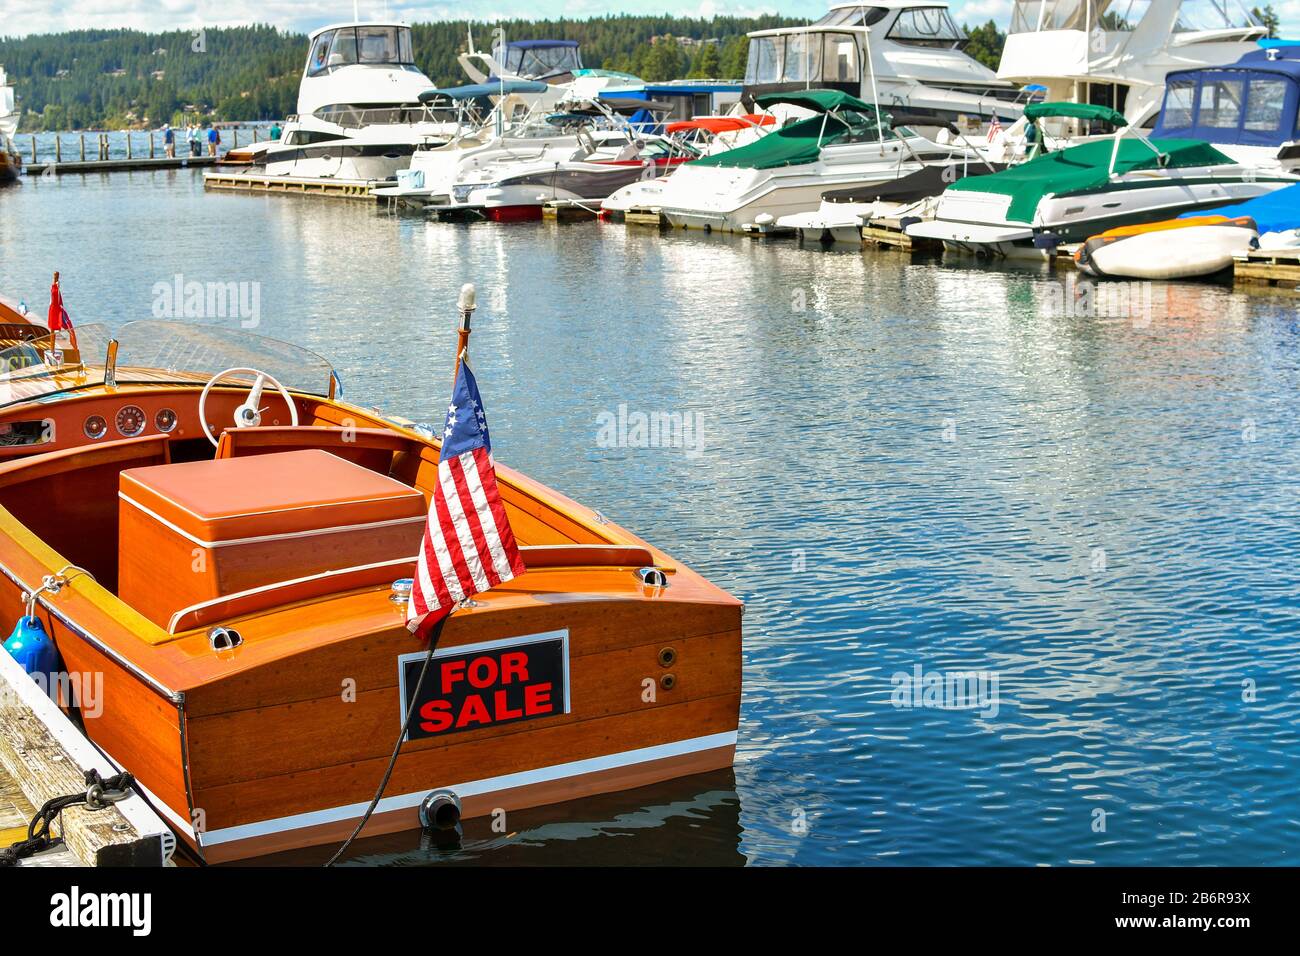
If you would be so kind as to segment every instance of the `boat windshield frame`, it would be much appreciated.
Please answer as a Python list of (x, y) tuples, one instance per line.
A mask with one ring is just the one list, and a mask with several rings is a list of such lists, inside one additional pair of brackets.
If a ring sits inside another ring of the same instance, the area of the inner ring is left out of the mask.
[(0, 351), (0, 408), (53, 397), (102, 384), (108, 376), (107, 358), (110, 339), (119, 344), (113, 377), (118, 386), (135, 384), (200, 386), (228, 368), (257, 368), (279, 381), (291, 392), (321, 397), (337, 394), (338, 376), (332, 365), (318, 354), (295, 344), (235, 328), (200, 325), (178, 321), (149, 319), (129, 322), (112, 333), (102, 324), (81, 326), (76, 332), (80, 361), (46, 362), (46, 352), (22, 341)]

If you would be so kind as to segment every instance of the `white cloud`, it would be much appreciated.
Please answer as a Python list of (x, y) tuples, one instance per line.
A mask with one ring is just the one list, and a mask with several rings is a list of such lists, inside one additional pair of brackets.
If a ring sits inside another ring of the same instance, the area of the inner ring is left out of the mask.
[[(303, 32), (327, 23), (349, 19), (353, 13), (350, 0), (308, 5), (296, 0), (83, 0), (0, 0), (6, 8), (0, 23), (0, 35), (17, 36), (91, 28), (129, 28), (158, 32), (196, 27), (260, 23)], [(361, 17), (404, 19), (409, 22), (469, 18), (488, 21), (500, 18), (588, 18), (613, 13), (667, 13), (684, 16), (747, 15), (782, 12), (792, 16), (820, 17), (827, 7), (821, 0), (653, 0), (497, 0), (459, 4), (431, 4), (414, 0), (362, 0), (357, 5)]]

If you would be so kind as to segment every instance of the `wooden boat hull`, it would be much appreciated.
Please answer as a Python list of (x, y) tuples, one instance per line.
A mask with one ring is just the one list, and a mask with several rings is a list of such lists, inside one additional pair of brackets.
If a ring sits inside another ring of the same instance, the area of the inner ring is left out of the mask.
[[(76, 685), (97, 688), (81, 708), (86, 734), (111, 758), (134, 773), (156, 809), (196, 854), (213, 863), (338, 841), (351, 832), (377, 790), (399, 734), (406, 705), (399, 669), (405, 659), (422, 660), (425, 649), (405, 628), (403, 608), (389, 599), (390, 584), (413, 571), (413, 559), (358, 572), (322, 597), (311, 580), (289, 584), (280, 605), (245, 606), (256, 594), (188, 612), (162, 627), (117, 599), (109, 572), (76, 576), (59, 593), (42, 595), (37, 610)], [(503, 498), (529, 571), (453, 613), (444, 628), (431, 674), (444, 659), (533, 644), (541, 636), (563, 636), (564, 707), (516, 720), (509, 705), (482, 692), (492, 720), (469, 719), (461, 729), (406, 740), (366, 835), (419, 827), (419, 804), (434, 791), (450, 792), (468, 817), (554, 803), (729, 766), (734, 756), (741, 689), (741, 604), (628, 532), (524, 476), (497, 466)], [(97, 456), (95, 468), (76, 472), (115, 488), (121, 469), (166, 461), (163, 435), (73, 449), (0, 462), (0, 614), (13, 621), (23, 613), (25, 593), (72, 560), (62, 553), (85, 549), (80, 563), (108, 567), (111, 559), (84, 542), (116, 540), (116, 519), (60, 470), (60, 456)], [(402, 447), (393, 469), (426, 494), (437, 469), (437, 446), (422, 435), (333, 399), (299, 399), (301, 419), (323, 426), (346, 421), (361, 429), (386, 427)], [(77, 422), (103, 396), (90, 389), (47, 407), (61, 435), (78, 434)], [(239, 630), (243, 643), (229, 651), (212, 649), (204, 615)], [(148, 385), (114, 389), (111, 402), (147, 402)], [(664, 569), (667, 586), (648, 585), (636, 572), (643, 564)], [(335, 453), (364, 460), (365, 450), (340, 444)], [(182, 401), (173, 385), (164, 400), (180, 409)], [(0, 419), (33, 414), (12, 405)], [(172, 441), (193, 425), (183, 419)]]

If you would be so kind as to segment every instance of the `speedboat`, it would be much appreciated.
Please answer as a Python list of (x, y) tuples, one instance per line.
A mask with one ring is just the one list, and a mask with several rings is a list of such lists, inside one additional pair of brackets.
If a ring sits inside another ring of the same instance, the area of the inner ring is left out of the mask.
[(410, 26), (386, 21), (333, 24), (310, 34), (309, 53), (299, 90), (297, 114), (287, 120), (281, 138), (261, 148), (266, 176), (365, 181), (386, 181), (410, 165), (412, 153), (419, 147), (449, 141), (458, 127), (449, 113), (434, 110), (421, 103), (419, 96), (435, 85), (415, 66)]
[(11, 139), (16, 132), (21, 113), (16, 108), (13, 88), (9, 85), (4, 69), (0, 66), (0, 186), (15, 182), (21, 173), (22, 161)]
[(752, 231), (785, 216), (817, 209), (823, 193), (836, 188), (865, 187), (888, 182), (918, 171), (928, 161), (952, 158), (955, 152), (905, 128), (891, 129), (889, 117), (856, 97), (838, 90), (812, 90), (763, 94), (756, 103), (767, 109), (784, 103), (812, 114), (763, 136), (751, 144), (688, 163), (666, 180), (658, 198), (661, 213), (672, 226), (737, 232)]
[[(873, 219), (902, 217), (941, 194), (948, 185), (968, 176), (984, 175), (1005, 168), (1005, 164), (993, 164), (951, 123), (944, 127), (968, 148), (968, 154), (958, 159), (927, 162), (915, 171), (894, 180), (831, 190), (822, 194), (820, 206), (814, 211), (783, 216), (776, 221), (777, 230), (794, 230), (803, 241), (859, 243), (862, 238), (862, 229)], [(890, 113), (890, 128), (896, 130), (918, 121), (910, 113)]]
[[(771, 113), (696, 117), (690, 120), (670, 122), (664, 128), (668, 136), (693, 150), (701, 156), (712, 156), (752, 142), (774, 129), (777, 118)], [(601, 203), (601, 217), (609, 221), (623, 221), (630, 212), (641, 211), (657, 213), (666, 179), (662, 177), (640, 179), (615, 191)]]
[(1000, 79), (1044, 88), (1044, 100), (1077, 102), (1108, 106), (1123, 114), (1131, 125), (1145, 128), (1158, 112), (1164, 95), (1166, 77), (1171, 71), (1230, 62), (1257, 48), (1255, 44), (1269, 32), (1252, 5), (1225, 0), (1013, 0), (1011, 19), (997, 74)]
[(503, 465), (495, 465), (501, 502), (522, 553), (526, 573), (460, 603), (446, 620), (435, 648), (408, 629), (406, 607), (441, 456), (441, 427), (422, 426), (345, 401), (330, 363), (310, 351), (241, 330), (145, 320), (116, 329), (79, 327), (80, 363), (21, 365), (5, 376), (0, 426), (12, 440), (0, 446), (0, 611), (11, 621), (36, 619), (57, 650), (59, 687), (93, 679), (102, 707), (80, 709), (80, 722), (95, 747), (124, 769), (192, 856), (213, 863), (340, 841), (356, 828), (374, 799), (365, 835), (412, 829), (635, 787), (732, 765), (741, 692), (741, 603), (656, 547), (598, 513)]
[(1128, 124), (1123, 115), (1106, 107), (1069, 103), (1048, 103), (1028, 105), (1025, 115), (1036, 122), (1050, 116), (1065, 116), (1108, 123), (1117, 128), (1111, 137), (1048, 152), (1038, 152), (1024, 162), (994, 174), (961, 180), (948, 187), (939, 199), (932, 219), (907, 226), (908, 236), (941, 240), (948, 249), (1001, 257), (1044, 257), (1061, 244), (1078, 242), (1115, 227), (1157, 221), (1191, 211), (1199, 211), (1258, 196), (1297, 180), (1279, 167), (1262, 169), (1233, 159), (1215, 145), (1193, 138), (1150, 138)]
[(1021, 113), (1020, 90), (962, 51), (969, 37), (950, 17), (947, 3), (934, 0), (882, 0), (865, 3), (836, 2), (825, 16), (808, 26), (774, 28), (750, 33), (744, 87), (747, 102), (763, 94), (820, 88), (839, 90), (890, 111), (896, 109), (933, 117), (936, 126), (955, 122), (967, 131), (983, 131), (994, 117), (1001, 123), (1013, 122)]
[(1217, 208), (1213, 214), (1196, 214), (1150, 224), (1112, 229), (1086, 240), (1073, 255), (1082, 272), (1101, 278), (1186, 279), (1210, 277), (1225, 273), (1237, 259), (1255, 250), (1266, 253), (1300, 255), (1300, 184), (1295, 184), (1244, 202)]
[(512, 144), (507, 151), (473, 157), (472, 164), (464, 163), (452, 188), (452, 202), (447, 208), (435, 207), (442, 216), (477, 215), (497, 222), (541, 219), (543, 204), (564, 201), (594, 208), (615, 191), (631, 183), (664, 177), (698, 155), (691, 147), (661, 135), (641, 133), (627, 123), (616, 121), (616, 111), (641, 110), (648, 102), (635, 101), (638, 105), (598, 100), (549, 118), (567, 131), (567, 138), (557, 143), (544, 142), (540, 149)]

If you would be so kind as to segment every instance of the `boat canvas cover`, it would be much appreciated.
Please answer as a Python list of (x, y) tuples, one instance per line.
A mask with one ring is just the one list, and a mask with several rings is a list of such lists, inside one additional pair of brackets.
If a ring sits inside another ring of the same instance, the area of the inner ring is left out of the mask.
[(1297, 118), (1300, 114), (1300, 49), (1292, 48), (1250, 51), (1230, 66), (1174, 71), (1167, 74), (1165, 97), (1153, 135), (1194, 137), (1220, 144), (1280, 146), (1297, 137)]
[[(1216, 215), (1229, 218), (1248, 217), (1254, 220), (1260, 233), (1279, 232), (1300, 229), (1300, 182), (1249, 200), (1214, 209)], [(1178, 218), (1201, 215), (1205, 213), (1190, 212)]]
[(1118, 127), (1127, 126), (1128, 122), (1122, 113), (1105, 106), (1070, 102), (1033, 103), (1025, 107), (1023, 115), (1032, 120), (1048, 117), (1065, 117), (1106, 122)]
[(858, 98), (839, 90), (818, 89), (800, 91), (774, 92), (758, 96), (755, 101), (757, 105), (765, 109), (778, 104), (787, 104), (799, 106), (819, 113), (847, 109), (865, 112), (873, 112), (873, 107)]
[[(1004, 194), (1012, 197), (1006, 214), (1008, 221), (1031, 223), (1041, 198), (1083, 192), (1106, 186), (1110, 181), (1109, 173), (1114, 140), (1108, 138), (1045, 154), (995, 174), (963, 179), (948, 187), (949, 191), (968, 191)], [(1209, 144), (1198, 140), (1170, 139), (1150, 140), (1168, 159), (1163, 163), (1144, 141), (1133, 139), (1123, 139), (1114, 166), (1116, 176), (1143, 169), (1180, 168), (1232, 164), (1232, 160)]]
[(768, 169), (812, 163), (818, 159), (822, 146), (836, 141), (849, 133), (849, 126), (840, 119), (831, 115), (810, 117), (769, 133), (752, 143), (731, 149), (713, 156), (693, 161), (687, 165), (735, 168)]

